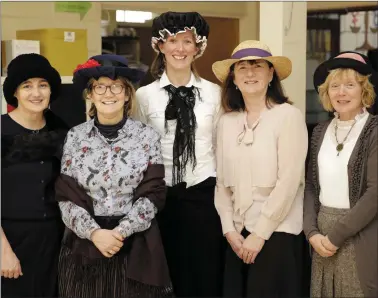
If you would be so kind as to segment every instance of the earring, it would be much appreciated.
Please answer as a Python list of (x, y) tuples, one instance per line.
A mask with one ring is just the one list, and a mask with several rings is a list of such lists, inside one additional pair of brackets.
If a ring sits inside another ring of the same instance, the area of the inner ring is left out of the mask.
[(271, 87), (271, 82), (269, 82), (268, 87)]
[(238, 88), (239, 87), (235, 86), (235, 89), (238, 90)]

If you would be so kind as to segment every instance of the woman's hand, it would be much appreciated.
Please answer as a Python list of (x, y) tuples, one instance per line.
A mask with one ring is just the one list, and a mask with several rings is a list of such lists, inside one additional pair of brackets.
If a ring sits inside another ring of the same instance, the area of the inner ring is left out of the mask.
[(309, 241), (311, 245), (318, 254), (323, 257), (329, 257), (333, 256), (336, 251), (337, 250), (332, 250), (324, 246), (323, 241), (325, 242), (325, 236), (320, 234), (316, 234), (309, 238)]
[(332, 244), (327, 235), (321, 240), (321, 242), (326, 249), (330, 251), (336, 252), (338, 250), (338, 246), (337, 248), (336, 246)]
[(13, 251), (10, 247), (2, 247), (1, 252), (1, 275), (5, 278), (13, 278), (17, 279), (18, 277), (23, 275), (20, 262), (19, 260)]
[(118, 231), (114, 230), (100, 229), (98, 229), (91, 233), (91, 240), (104, 256), (109, 258), (113, 256), (115, 254), (122, 248), (124, 239)]
[(238, 256), (239, 258), (243, 258), (242, 257), (240, 254), (240, 250), (245, 239), (244, 238), (241, 234), (235, 231), (233, 231), (225, 234), (225, 236), (228, 242), (233, 250)]
[(247, 264), (251, 264), (254, 263), (257, 256), (263, 247), (266, 241), (262, 238), (253, 233), (251, 233), (246, 239), (243, 243), (240, 253), (241, 253), (243, 261)]

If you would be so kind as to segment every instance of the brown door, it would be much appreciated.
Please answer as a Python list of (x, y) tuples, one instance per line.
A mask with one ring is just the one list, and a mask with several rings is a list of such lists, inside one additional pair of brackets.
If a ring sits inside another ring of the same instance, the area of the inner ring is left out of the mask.
[(212, 71), (212, 64), (217, 61), (230, 58), (231, 54), (234, 49), (239, 43), (239, 20), (231, 18), (205, 17), (210, 27), (210, 32), (208, 41), (208, 45), (205, 52), (203, 56), (198, 59), (195, 64), (200, 76), (207, 80), (211, 81), (218, 84), (220, 83), (216, 78)]

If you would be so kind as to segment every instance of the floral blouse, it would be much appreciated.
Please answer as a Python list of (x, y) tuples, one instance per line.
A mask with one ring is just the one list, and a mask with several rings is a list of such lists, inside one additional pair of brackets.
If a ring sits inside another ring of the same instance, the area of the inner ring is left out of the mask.
[[(132, 203), (134, 191), (143, 178), (143, 174), (149, 164), (163, 164), (159, 134), (152, 128), (132, 119), (128, 118), (124, 126), (118, 132), (118, 137), (110, 142), (100, 133), (92, 120), (72, 128), (68, 133), (64, 147), (61, 169), (61, 173), (74, 178), (93, 200), (93, 204), (95, 216), (108, 216), (125, 215), (120, 221), (117, 228), (123, 237), (128, 237), (134, 233), (143, 231), (149, 228), (152, 220), (157, 212), (155, 205), (147, 198), (141, 197)], [(76, 233), (78, 237), (90, 239), (91, 233), (100, 227), (87, 211), (70, 201), (59, 202), (63, 220), (66, 226)]]

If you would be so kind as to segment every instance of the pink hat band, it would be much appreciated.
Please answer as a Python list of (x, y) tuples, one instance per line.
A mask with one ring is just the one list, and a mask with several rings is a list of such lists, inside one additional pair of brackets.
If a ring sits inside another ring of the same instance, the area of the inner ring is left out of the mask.
[(334, 58), (347, 58), (356, 60), (362, 63), (366, 64), (365, 60), (359, 55), (355, 53), (345, 53), (341, 54)]

